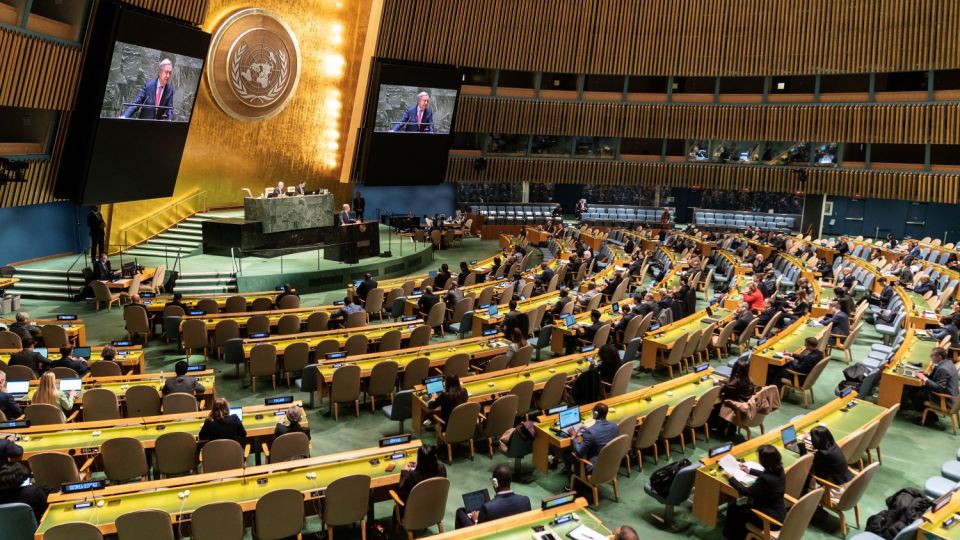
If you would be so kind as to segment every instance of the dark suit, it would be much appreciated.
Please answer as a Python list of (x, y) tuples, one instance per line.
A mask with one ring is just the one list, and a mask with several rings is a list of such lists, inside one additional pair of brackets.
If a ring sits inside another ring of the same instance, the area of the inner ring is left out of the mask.
[(304, 187), (303, 187), (299, 185), (295, 187), (295, 195), (297, 195), (301, 196), (306, 195), (306, 191)]
[(363, 220), (365, 205), (365, 199), (362, 197), (355, 197), (353, 200), (353, 210), (356, 214), (358, 220), (362, 221)]
[[(173, 107), (174, 87), (169, 83), (163, 88), (161, 97), (158, 104), (156, 99), (158, 80), (154, 79), (146, 83), (142, 88), (136, 99), (131, 103), (150, 106), (157, 105), (161, 107)], [(127, 108), (121, 116), (122, 117), (131, 118), (133, 114), (140, 110), (139, 118), (150, 120), (173, 120), (173, 108), (140, 107), (135, 105)]]
[(439, 302), (439, 297), (435, 294), (424, 294), (419, 297), (418, 304), (420, 313), (424, 316), (428, 316), (432, 307)]
[(842, 277), (840, 280), (843, 286), (849, 291), (852, 287), (856, 278), (852, 274)]
[(90, 245), (91, 251), (91, 260), (97, 261), (100, 255), (105, 252), (105, 223), (99, 211), (89, 213), (86, 220), (89, 230), (89, 234), (91, 241)]
[(833, 326), (830, 332), (834, 335), (845, 337), (850, 334), (849, 317), (842, 311), (838, 311), (837, 313), (831, 316), (827, 316), (823, 321), (824, 326), (833, 323)]
[(442, 289), (446, 286), (447, 282), (452, 276), (450, 272), (440, 272), (435, 276), (434, 285), (434, 289)]
[(355, 214), (353, 212), (341, 211), (339, 215), (340, 224), (343, 225), (350, 224), (356, 222)]
[(276, 425), (275, 432), (275, 436), (278, 437), (285, 434), (295, 432), (301, 432), (305, 434), (309, 439), (311, 438), (310, 429), (305, 427), (301, 427), (299, 424), (295, 424), (287, 425), (281, 423)]
[(890, 285), (886, 285), (882, 290), (879, 295), (880, 307), (886, 308), (891, 300), (895, 292), (893, 287)]
[(918, 283), (914, 290), (915, 293), (922, 295), (928, 292), (936, 292), (936, 286), (932, 280), (925, 283)]
[(786, 379), (793, 383), (793, 376), (787, 370), (803, 374), (799, 378), (801, 383), (817, 364), (824, 358), (824, 354), (819, 350), (816, 349), (805, 355), (800, 354), (794, 355), (791, 360), (781, 367), (770, 371), (767, 384), (775, 384), (779, 386), (782, 384), (781, 379)]
[(23, 452), (23, 448), (11, 441), (5, 438), (0, 438), (0, 465), (7, 463), (9, 459), (22, 457)]
[[(496, 494), (493, 499), (484, 503), (478, 511), (478, 518), (477, 523), (483, 523), (494, 520), (508, 517), (531, 510), (530, 501), (528, 497), (516, 494), (512, 491), (505, 491)], [(456, 513), (456, 527), (460, 528), (473, 525), (474, 524), (464, 508), (459, 508)]]
[(390, 131), (418, 132), (433, 133), (434, 131), (432, 110), (429, 107), (423, 110), (422, 117), (418, 120), (419, 109), (418, 105), (414, 105), (406, 110), (403, 116), (398, 123), (394, 124)]
[(734, 331), (737, 335), (738, 334), (742, 333), (747, 327), (755, 318), (752, 312), (748, 311), (740, 315), (737, 315), (734, 317), (733, 324), (735, 324)]
[[(600, 452), (605, 446), (619, 435), (619, 429), (617, 425), (604, 419), (605, 420), (597, 420), (595, 424), (582, 432), (582, 442), (575, 439), (572, 442), (572, 450), (580, 457), (589, 461), (593, 464), (587, 467), (587, 473), (592, 471)], [(578, 462), (571, 460), (567, 462), (572, 466)], [(571, 470), (579, 472), (579, 467), (576, 467)]]
[(209, 441), (223, 439), (236, 440), (238, 441), (246, 437), (246, 431), (240, 420), (234, 415), (229, 415), (222, 418), (215, 420), (207, 418), (204, 422), (198, 435), (199, 439)]
[(71, 358), (63, 357), (50, 363), (50, 368), (66, 367), (74, 370), (81, 377), (87, 374), (90, 370), (86, 362), (79, 360), (75, 360)]
[(50, 366), (50, 361), (39, 353), (32, 350), (23, 350), (13, 354), (8, 365), (20, 365), (30, 367), (33, 371), (39, 375), (42, 365), (44, 370), (45, 369)]
[(937, 340), (942, 340), (946, 337), (950, 337), (949, 348), (960, 348), (960, 336), (958, 336), (958, 329), (953, 322), (941, 328), (933, 328), (929, 330), (929, 334)]
[(777, 308), (770, 308), (765, 310), (757, 317), (758, 321), (757, 326), (759, 328), (765, 327), (774, 316), (777, 312)]
[(555, 273), (551, 268), (546, 268), (538, 277), (544, 285), (544, 286), (548, 286), (552, 278), (554, 277)]
[[(955, 365), (949, 360), (945, 359), (936, 365), (924, 383), (922, 389), (923, 391), (919, 393), (919, 397), (915, 397), (915, 406), (922, 396), (935, 408), (939, 410), (940, 404), (940, 398), (933, 393), (944, 394), (955, 397), (958, 395), (958, 374)], [(947, 407), (951, 407), (954, 399), (947, 399)], [(922, 406), (917, 408), (922, 411)]]
[(360, 285), (356, 288), (356, 293), (361, 299), (366, 300), (367, 296), (369, 292), (377, 287), (378, 283), (371, 279), (362, 281)]
[(162, 389), (162, 394), (165, 395), (173, 393), (184, 393), (191, 394), (204, 391), (204, 386), (199, 383), (197, 378), (188, 376), (178, 376), (174, 378), (166, 380)]
[[(842, 485), (851, 480), (854, 476), (851, 472), (841, 449), (837, 444), (832, 446), (818, 451), (814, 453), (813, 463), (810, 474), (836, 485)], [(805, 445), (799, 445), (801, 456), (807, 453)]]
[(8, 420), (20, 417), (23, 413), (16, 400), (8, 393), (0, 391), (0, 411), (5, 415)]
[[(783, 522), (786, 515), (786, 509), (784, 504), (785, 482), (785, 474), (776, 475), (772, 473), (752, 470), (750, 474), (757, 477), (756, 482), (749, 487), (732, 478), (729, 481), (742, 497), (751, 497), (753, 503), (745, 505), (738, 505), (732, 502), (728, 505), (726, 522), (724, 526), (723, 537), (729, 540), (743, 540), (747, 534), (746, 524), (750, 523), (762, 527), (761, 519), (751, 511), (755, 509), (779, 522)], [(776, 525), (772, 525), (773, 530), (780, 529)]]
[(93, 270), (93, 275), (95, 280), (107, 280), (111, 279), (113, 272), (111, 265), (109, 260), (104, 264), (99, 261), (94, 263)]

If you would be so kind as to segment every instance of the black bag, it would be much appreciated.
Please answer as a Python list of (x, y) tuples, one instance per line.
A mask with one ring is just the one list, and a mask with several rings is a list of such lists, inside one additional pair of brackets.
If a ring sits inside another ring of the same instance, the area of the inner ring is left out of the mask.
[(892, 311), (888, 309), (883, 310), (875, 316), (875, 324), (882, 324), (889, 325), (893, 323), (896, 318), (896, 314)]
[(838, 384), (837, 393), (841, 393), (848, 388), (852, 388), (859, 392), (862, 382), (870, 370), (860, 362), (844, 369), (843, 372), (845, 379)]
[(650, 481), (651, 487), (662, 497), (666, 497), (669, 493), (670, 488), (679, 470), (690, 465), (689, 460), (683, 459), (677, 462), (669, 464), (659, 469), (652, 474)]
[(888, 509), (868, 518), (865, 531), (879, 535), (887, 540), (892, 540), (905, 527), (923, 515), (932, 505), (932, 501), (926, 498), (923, 493), (913, 488), (904, 488), (887, 498), (886, 503)]

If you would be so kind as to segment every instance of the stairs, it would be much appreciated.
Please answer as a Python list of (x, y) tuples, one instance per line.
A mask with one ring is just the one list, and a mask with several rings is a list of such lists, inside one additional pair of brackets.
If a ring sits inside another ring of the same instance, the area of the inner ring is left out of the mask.
[(171, 292), (179, 292), (185, 295), (227, 293), (237, 292), (237, 284), (236, 275), (232, 273), (210, 272), (195, 272), (191, 273), (180, 273), (178, 278)]
[[(73, 295), (77, 294), (84, 288), (84, 279), (81, 270), (75, 270), (68, 273), (66, 270), (37, 269), (26, 267), (18, 267), (15, 277), (21, 280), (11, 288), (11, 292), (25, 298), (31, 298), (51, 300), (71, 300), (70, 290), (68, 286), (68, 277), (73, 287)], [(87, 261), (81, 261), (77, 266), (82, 266)]]
[(166, 252), (171, 256), (175, 256), (177, 248), (181, 248), (180, 254), (184, 257), (199, 254), (202, 249), (202, 222), (221, 217), (214, 213), (198, 213), (181, 222), (172, 228), (165, 231), (145, 242), (128, 249), (125, 254), (136, 256), (143, 256), (164, 257)]

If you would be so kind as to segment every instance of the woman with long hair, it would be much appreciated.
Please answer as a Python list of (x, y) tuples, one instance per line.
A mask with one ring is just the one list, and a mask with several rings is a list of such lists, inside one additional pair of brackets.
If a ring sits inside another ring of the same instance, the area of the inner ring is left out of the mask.
[(513, 357), (519, 349), (528, 345), (528, 343), (521, 329), (517, 327), (513, 327), (510, 332), (511, 343), (506, 353), (508, 359), (512, 359)]
[(237, 416), (230, 414), (230, 409), (228, 401), (224, 398), (217, 398), (213, 403), (212, 408), (201, 429), (198, 436), (199, 440), (211, 440), (227, 439), (239, 441), (246, 437), (246, 431), (241, 421)]
[(40, 379), (39, 385), (32, 398), (31, 403), (36, 404), (47, 404), (55, 406), (61, 410), (61, 414), (72, 411), (76, 394), (73, 390), (66, 394), (58, 389), (56, 379), (53, 372), (47, 371)]
[(435, 409), (439, 408), (438, 418), (443, 421), (441, 429), (444, 431), (450, 416), (455, 408), (461, 404), (466, 403), (468, 396), (468, 392), (462, 387), (458, 376), (454, 375), (447, 375), (444, 382), (445, 388), (443, 392), (431, 396), (431, 400), (427, 406), (431, 409)]
[(840, 486), (850, 481), (853, 477), (841, 448), (837, 444), (830, 430), (824, 426), (816, 426), (810, 432), (810, 439), (808, 444), (800, 445), (800, 454), (805, 455), (809, 449), (815, 452), (810, 472), (809, 488), (814, 489), (818, 487), (812, 477), (815, 476), (835, 485)]
[[(447, 477), (444, 465), (437, 460), (436, 447), (423, 444), (418, 450), (416, 461), (408, 462), (401, 471), (397, 492), (401, 500), (406, 503), (410, 493), (415, 486), (421, 482), (436, 477)], [(399, 508), (402, 517), (405, 506)]]
[[(785, 474), (780, 453), (774, 446), (763, 445), (758, 448), (758, 459), (763, 471), (751, 469), (744, 464), (740, 465), (741, 470), (755, 477), (756, 481), (751, 486), (746, 486), (733, 477), (732, 473), (724, 471), (731, 485), (742, 497), (751, 497), (752, 503), (742, 505), (732, 502), (728, 504), (726, 521), (723, 534), (727, 540), (745, 540), (747, 533), (747, 523), (763, 528), (763, 524), (760, 517), (753, 512), (754, 509), (781, 523), (787, 515), (784, 502), (785, 484)], [(772, 530), (780, 530), (779, 526), (771, 525)]]
[(608, 344), (601, 347), (599, 351), (599, 364), (598, 368), (601, 380), (608, 384), (612, 384), (613, 379), (621, 366), (622, 362), (617, 348), (612, 345)]

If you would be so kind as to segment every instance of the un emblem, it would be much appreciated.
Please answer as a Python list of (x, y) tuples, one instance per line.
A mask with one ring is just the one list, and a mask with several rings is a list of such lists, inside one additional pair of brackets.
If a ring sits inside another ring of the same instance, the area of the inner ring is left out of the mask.
[(261, 121), (271, 118), (281, 112), (295, 92), (299, 78), (300, 64), (300, 55), (298, 43), (288, 25), (272, 12), (258, 8), (252, 8), (239, 11), (227, 18), (216, 32), (209, 55), (207, 73), (212, 94), (220, 107), (230, 116), (245, 121)]

